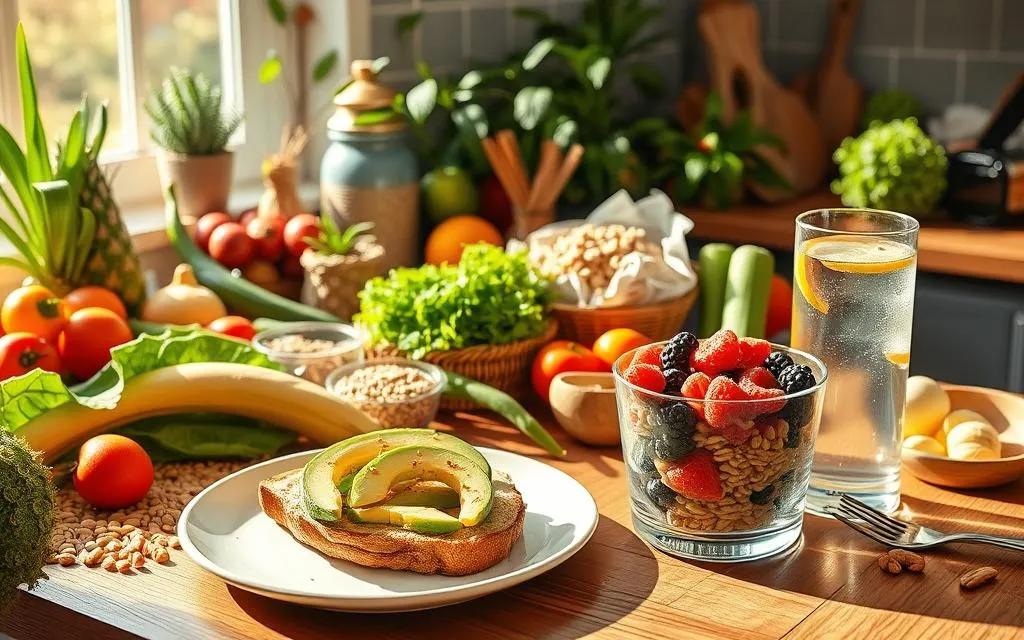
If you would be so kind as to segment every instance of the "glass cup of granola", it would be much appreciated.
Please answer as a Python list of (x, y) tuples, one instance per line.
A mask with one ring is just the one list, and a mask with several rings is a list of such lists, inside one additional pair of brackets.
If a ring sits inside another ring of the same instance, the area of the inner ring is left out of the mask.
[(672, 339), (626, 352), (613, 366), (624, 460), (626, 465), (634, 528), (651, 545), (667, 553), (693, 559), (730, 562), (764, 558), (786, 550), (800, 539), (804, 506), (827, 373), (825, 365), (813, 355), (762, 340), (740, 339), (725, 329), (702, 341), (683, 331)]

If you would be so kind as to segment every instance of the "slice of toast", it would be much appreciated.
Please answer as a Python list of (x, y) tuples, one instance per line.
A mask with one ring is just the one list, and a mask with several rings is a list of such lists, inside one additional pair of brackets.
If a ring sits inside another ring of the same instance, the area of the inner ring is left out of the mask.
[(267, 478), (259, 484), (259, 499), (262, 510), (298, 540), (325, 555), (370, 567), (456, 576), (479, 572), (496, 564), (508, 556), (513, 545), (522, 536), (526, 510), (522, 497), (505, 474), (496, 471), (493, 482), (494, 495), (491, 512), (481, 524), (444, 535), (427, 535), (384, 524), (356, 524), (345, 519), (332, 523), (324, 523), (309, 518), (302, 504), (301, 487), (302, 469), (298, 469)]

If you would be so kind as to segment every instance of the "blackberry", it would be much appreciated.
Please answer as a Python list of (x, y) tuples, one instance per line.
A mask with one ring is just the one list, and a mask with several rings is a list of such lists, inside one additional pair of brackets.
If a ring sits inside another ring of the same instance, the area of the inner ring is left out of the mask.
[(662, 371), (676, 369), (687, 373), (691, 372), (689, 362), (691, 354), (699, 347), (699, 340), (690, 332), (681, 332), (666, 343), (660, 355)]
[(688, 372), (678, 369), (666, 369), (663, 373), (666, 381), (665, 388), (665, 393), (679, 393), (683, 384), (688, 376)]
[(660, 407), (657, 411), (657, 419), (651, 443), (655, 456), (661, 460), (670, 461), (678, 460), (691, 451), (695, 445), (693, 438), (696, 431), (697, 416), (694, 410), (684, 402), (670, 402)]
[(657, 473), (657, 469), (651, 455), (651, 443), (650, 439), (639, 437), (635, 443), (633, 449), (632, 461), (637, 472), (649, 476)]
[(750, 503), (758, 505), (765, 505), (770, 501), (774, 490), (774, 485), (770, 485), (759, 491), (755, 491), (750, 494)]
[(771, 372), (774, 377), (778, 380), (783, 370), (794, 364), (792, 358), (786, 353), (779, 351), (774, 351), (764, 361), (763, 366)]
[(676, 504), (675, 493), (672, 489), (663, 483), (660, 477), (650, 479), (645, 486), (645, 492), (652, 501), (659, 506), (666, 509)]
[(794, 365), (787, 366), (777, 377), (778, 383), (787, 395), (792, 394), (812, 388), (816, 382), (810, 367), (803, 365)]
[[(813, 405), (814, 399), (810, 396), (801, 396), (787, 401), (785, 406), (775, 415), (786, 421), (789, 426), (789, 434), (787, 435), (786, 448), (796, 448), (799, 437), (799, 432), (810, 420), (813, 410)], [(794, 444), (789, 444), (792, 438)]]
[(657, 413), (659, 422), (667, 427), (674, 429), (685, 431), (692, 435), (695, 429), (698, 418), (697, 414), (691, 406), (685, 402), (679, 401), (674, 402), (669, 402), (659, 407)]
[[(794, 449), (799, 447), (801, 436), (801, 429), (803, 425), (795, 422), (790, 422), (788, 418), (783, 417), (789, 425), (789, 429), (783, 446), (788, 449)], [(800, 401), (809, 400), (804, 397), (788, 402), (785, 408), (779, 412), (780, 417), (792, 405), (799, 404)], [(805, 412), (809, 415), (809, 410)], [(804, 423), (806, 425), (806, 418)]]
[(686, 434), (676, 431), (663, 431), (652, 437), (652, 448), (656, 457), (664, 461), (671, 462), (676, 461), (682, 458), (688, 453), (694, 449), (695, 445), (692, 438), (692, 432)]

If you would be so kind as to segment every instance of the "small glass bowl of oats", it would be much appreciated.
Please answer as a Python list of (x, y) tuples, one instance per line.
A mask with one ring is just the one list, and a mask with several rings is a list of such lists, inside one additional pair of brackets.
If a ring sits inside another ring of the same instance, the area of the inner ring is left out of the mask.
[[(674, 556), (707, 561), (732, 562), (765, 558), (787, 550), (800, 540), (805, 497), (813, 460), (827, 370), (818, 357), (784, 346), (754, 340), (764, 352), (746, 363), (720, 371), (700, 371), (700, 358), (692, 359), (706, 342), (682, 333), (673, 340), (636, 349), (623, 355), (613, 365), (621, 438), (635, 531), (652, 546)], [(685, 370), (671, 368), (663, 378), (651, 372), (666, 361), (683, 363)], [(668, 387), (657, 393), (649, 388), (661, 383)]]
[(384, 428), (422, 428), (428, 426), (438, 412), (442, 393), (446, 384), (446, 377), (441, 369), (429, 363), (402, 358), (384, 358), (346, 365), (328, 375), (325, 388), (375, 419)]
[(364, 360), (364, 346), (367, 337), (364, 331), (349, 324), (311, 321), (284, 323), (278, 327), (261, 332), (252, 339), (252, 346), (273, 361), (283, 366), (288, 372), (318, 384), (324, 385), (329, 374), (343, 365), (360, 362)]

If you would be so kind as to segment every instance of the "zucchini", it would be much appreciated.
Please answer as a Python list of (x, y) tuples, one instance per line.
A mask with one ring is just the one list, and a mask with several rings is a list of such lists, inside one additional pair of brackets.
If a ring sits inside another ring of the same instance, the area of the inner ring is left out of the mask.
[(173, 185), (166, 190), (166, 213), (168, 238), (183, 260), (191, 266), (197, 280), (216, 293), (227, 306), (237, 313), (249, 317), (263, 317), (287, 321), (316, 321), (339, 322), (337, 317), (325, 311), (293, 301), (273, 293), (241, 277), (237, 277), (198, 248), (189, 236), (179, 217)]
[(721, 328), (733, 330), (739, 337), (764, 338), (768, 304), (771, 288), (771, 281), (774, 270), (774, 255), (762, 246), (744, 245), (737, 248), (730, 259)]
[(716, 332), (721, 327), (725, 299), (726, 283), (730, 260), (734, 251), (734, 246), (723, 243), (711, 243), (702, 247), (699, 253), (700, 316), (698, 331), (698, 337), (705, 338)]

